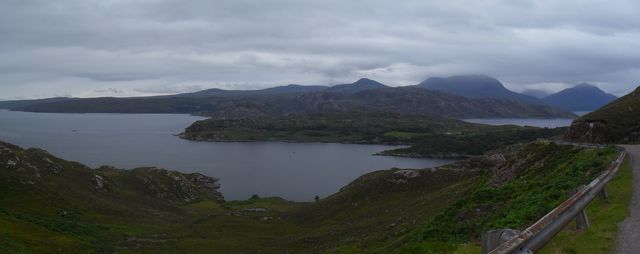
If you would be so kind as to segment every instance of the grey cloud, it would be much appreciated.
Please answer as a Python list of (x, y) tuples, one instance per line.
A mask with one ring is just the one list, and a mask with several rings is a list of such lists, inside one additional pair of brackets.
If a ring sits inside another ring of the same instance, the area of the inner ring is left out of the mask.
[(119, 89), (113, 88), (108, 88), (104, 89), (98, 89), (94, 90), (95, 93), (102, 94), (123, 94), (124, 92), (124, 91)]
[(143, 88), (134, 88), (134, 91), (145, 94), (173, 94), (191, 92), (199, 91), (204, 89), (203, 86), (199, 85), (174, 86), (169, 86), (168, 85), (164, 86), (158, 86)]
[(260, 88), (265, 86), (294, 83), (311, 84), (332, 84), (352, 81), (362, 77), (369, 77), (394, 85), (414, 84), (427, 77), (471, 73), (483, 73), (497, 77), (515, 90), (534, 88), (553, 90), (581, 82), (597, 83), (605, 90), (618, 93), (631, 90), (640, 78), (640, 29), (640, 2), (633, 0), (595, 1), (503, 0), (455, 1), (364, 1), (228, 0), (206, 1), (150, 0), (146, 1), (10, 0), (0, 2), (0, 90), (3, 98), (48, 96), (61, 91), (77, 96), (100, 96), (96, 91), (111, 87), (124, 91), (117, 95), (128, 96), (184, 91), (185, 83), (203, 88), (220, 87)]
[(128, 81), (147, 80), (155, 78), (146, 74), (136, 73), (82, 73), (80, 74), (76, 74), (77, 77), (87, 78), (96, 81), (112, 82), (115, 81)]

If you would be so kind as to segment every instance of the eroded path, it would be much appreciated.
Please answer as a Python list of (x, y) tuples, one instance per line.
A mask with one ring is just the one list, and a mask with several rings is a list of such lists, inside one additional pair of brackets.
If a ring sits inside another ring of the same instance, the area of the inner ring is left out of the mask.
[(616, 253), (625, 254), (633, 254), (640, 253), (640, 145), (624, 145), (625, 148), (630, 156), (633, 173), (633, 192), (630, 204), (630, 216), (621, 223), (619, 225), (619, 229), (616, 246)]

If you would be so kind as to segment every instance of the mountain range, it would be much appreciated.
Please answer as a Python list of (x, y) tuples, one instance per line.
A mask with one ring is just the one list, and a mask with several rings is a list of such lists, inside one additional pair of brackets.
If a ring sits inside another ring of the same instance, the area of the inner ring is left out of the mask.
[(522, 93), (517, 93), (507, 89), (501, 82), (494, 78), (484, 75), (463, 75), (444, 78), (430, 78), (415, 86), (431, 90), (436, 90), (474, 98), (498, 98), (551, 106), (569, 111), (592, 111), (597, 109), (618, 98), (603, 91), (599, 88), (593, 85), (585, 83), (579, 84), (573, 87), (562, 90), (556, 93), (550, 94), (540, 90), (528, 90)]
[(401, 87), (390, 87), (374, 80), (363, 78), (353, 83), (330, 86), (307, 86), (294, 84), (255, 90), (234, 90), (212, 89), (189, 93), (161, 96), (118, 98), (107, 97), (95, 98), (53, 98), (36, 100), (5, 101), (0, 103), (0, 108), (23, 111), (44, 112), (89, 113), (186, 113), (225, 117), (275, 116), (296, 113), (355, 112), (364, 111), (407, 113), (453, 117), (571, 117), (576, 116), (567, 111), (586, 111), (593, 110), (616, 98), (594, 86), (583, 84), (540, 99), (511, 91), (496, 79), (485, 75), (461, 75), (444, 78), (430, 78), (416, 85)]
[(95, 113), (189, 113), (221, 118), (243, 118), (250, 117), (283, 116), (291, 114), (304, 114), (346, 112), (386, 112), (459, 118), (522, 117), (574, 117), (572, 113), (543, 105), (525, 103), (512, 100), (489, 98), (470, 98), (453, 94), (413, 87), (387, 87), (373, 81), (361, 80), (353, 84), (334, 87), (319, 91), (307, 92), (284, 92), (276, 94), (260, 94), (237, 96), (186, 96), (182, 95), (158, 97), (120, 98), (101, 98), (79, 99), (33, 104), (11, 109), (34, 112)]

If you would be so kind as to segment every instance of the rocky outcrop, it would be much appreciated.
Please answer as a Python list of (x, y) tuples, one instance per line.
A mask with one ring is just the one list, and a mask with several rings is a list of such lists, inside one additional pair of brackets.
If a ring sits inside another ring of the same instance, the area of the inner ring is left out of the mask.
[(600, 121), (574, 121), (571, 125), (570, 129), (565, 136), (565, 140), (566, 139), (576, 142), (593, 143), (604, 143), (608, 142), (608, 137), (605, 135), (607, 127), (607, 123)]
[[(16, 183), (24, 187), (59, 190), (68, 193), (75, 193), (81, 196), (94, 194), (103, 197), (113, 197), (125, 199), (131, 198), (142, 199), (156, 198), (166, 203), (179, 205), (204, 200), (224, 201), (224, 197), (219, 191), (220, 186), (219, 179), (198, 173), (185, 173), (152, 167), (127, 170), (106, 166), (94, 169), (78, 163), (66, 161), (55, 157), (43, 150), (37, 149), (25, 149), (0, 141), (0, 179), (4, 183)], [(119, 195), (126, 193), (126, 197)]]
[(224, 201), (223, 195), (218, 191), (220, 187), (219, 179), (198, 173), (190, 173), (190, 174), (154, 167), (147, 167), (145, 168), (138, 168), (130, 170), (118, 170), (123, 176), (112, 178), (116, 183), (122, 185), (126, 182), (137, 182), (146, 193), (157, 198), (173, 204), (185, 204), (208, 199), (218, 201)]

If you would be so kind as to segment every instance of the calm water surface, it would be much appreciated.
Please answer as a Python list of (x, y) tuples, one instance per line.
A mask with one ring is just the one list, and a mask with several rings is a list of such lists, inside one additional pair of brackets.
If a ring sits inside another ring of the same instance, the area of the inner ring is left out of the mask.
[(187, 172), (198, 172), (221, 179), (222, 191), (227, 199), (244, 199), (255, 193), (262, 196), (279, 196), (293, 200), (310, 200), (316, 195), (327, 196), (361, 175), (372, 171), (394, 167), (405, 168), (423, 168), (446, 164), (452, 161), (445, 160), (399, 158), (371, 155), (377, 152), (392, 148), (394, 146), (307, 143), (281, 143), (275, 142), (253, 143), (219, 143), (186, 141), (173, 136), (195, 121), (203, 118), (185, 115), (159, 114), (67, 114), (15, 112), (0, 110), (0, 139), (25, 147), (40, 147), (63, 159), (77, 161), (90, 166), (111, 165), (122, 168), (129, 168), (145, 166), (155, 166)]
[(464, 121), (475, 123), (485, 124), (492, 125), (507, 125), (507, 124), (523, 126), (548, 127), (550, 128), (559, 127), (569, 126), (574, 119), (568, 118), (554, 118), (550, 119), (538, 118), (479, 118), (475, 119), (461, 119)]
[[(475, 123), (485, 124), (492, 125), (504, 125), (508, 124), (522, 126), (547, 127), (551, 128), (560, 127), (570, 126), (574, 119), (570, 118), (476, 118), (474, 119), (461, 119), (464, 121)], [(575, 115), (582, 116), (592, 111), (574, 111)]]

